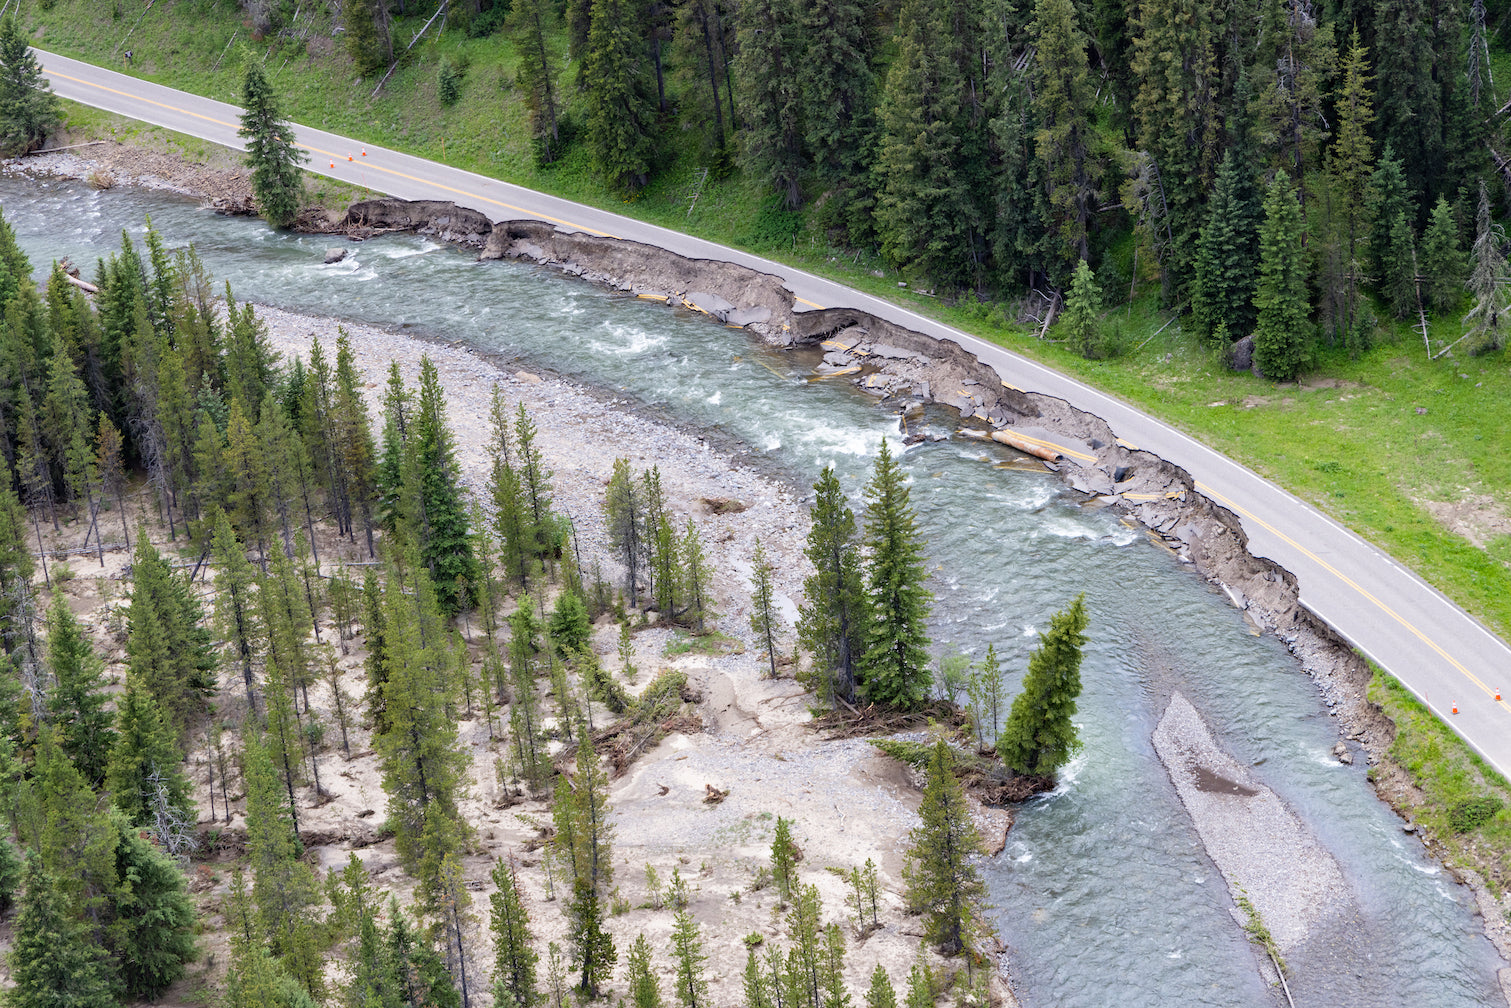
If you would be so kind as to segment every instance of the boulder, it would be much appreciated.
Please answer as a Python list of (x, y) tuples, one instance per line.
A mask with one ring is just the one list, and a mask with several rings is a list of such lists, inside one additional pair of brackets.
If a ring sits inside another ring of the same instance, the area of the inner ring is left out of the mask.
[(1237, 372), (1250, 371), (1254, 365), (1254, 341), (1252, 336), (1247, 336), (1232, 343), (1227, 349), (1227, 362), (1230, 369)]
[(345, 259), (347, 255), (347, 249), (334, 247), (332, 248), (327, 248), (324, 255), (324, 264), (330, 264), (337, 263)]

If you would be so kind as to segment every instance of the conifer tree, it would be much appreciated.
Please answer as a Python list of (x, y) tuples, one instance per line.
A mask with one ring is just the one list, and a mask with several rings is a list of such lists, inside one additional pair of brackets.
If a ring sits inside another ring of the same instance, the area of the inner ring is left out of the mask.
[(649, 181), (654, 150), (655, 99), (644, 74), (648, 57), (646, 39), (625, 0), (592, 0), (587, 49), (582, 58), (582, 78), (586, 91), (587, 139), (596, 169), (613, 186), (633, 192)]
[(19, 13), (0, 19), (0, 156), (15, 157), (36, 150), (44, 144), (48, 135), (58, 128), (62, 119), (59, 101), (43, 77), (39, 64), (30, 51), (28, 42), (17, 22)]
[(899, 269), (916, 269), (943, 287), (959, 287), (970, 280), (975, 266), (972, 236), (980, 229), (965, 177), (966, 149), (959, 128), (965, 96), (959, 68), (951, 58), (949, 32), (940, 0), (904, 0), (898, 16), (897, 55), (887, 76), (879, 111), (880, 135), (876, 167), (878, 199), (875, 215), (883, 258)]
[(736, 124), (733, 89), (730, 74), (736, 43), (734, 32), (738, 4), (727, 0), (683, 0), (673, 8), (674, 23), (672, 30), (673, 68), (682, 82), (682, 101), (691, 114), (691, 122), (704, 133), (704, 149), (716, 163), (728, 163), (729, 134)]
[(777, 679), (777, 650), (775, 638), (779, 617), (775, 607), (773, 579), (774, 569), (757, 537), (752, 562), (752, 609), (749, 619), (752, 630), (766, 645), (770, 678)]
[(698, 634), (704, 634), (706, 618), (712, 614), (708, 604), (708, 588), (711, 576), (699, 531), (692, 519), (687, 518), (678, 546), (678, 551), (682, 565), (682, 583), (681, 592), (685, 601), (681, 616), (682, 623)]
[(222, 660), (242, 677), (249, 712), (256, 714), (254, 663), (265, 642), (255, 589), (257, 577), (241, 543), (236, 537), (225, 514), (217, 509), (213, 521), (212, 548), (217, 566), (215, 612), (221, 638), (226, 642)]
[(1101, 202), (1101, 182), (1106, 170), (1094, 121), (1094, 90), (1090, 82), (1086, 54), (1089, 39), (1079, 25), (1072, 0), (1036, 0), (1033, 28), (1037, 83), (1033, 94), (1036, 162), (1043, 179), (1044, 216), (1052, 248), (1049, 257), (1057, 276), (1070, 264), (1088, 258), (1090, 229)]
[(811, 0), (801, 11), (801, 37), (806, 45), (801, 59), (791, 61), (801, 84), (802, 122), (806, 150), (821, 189), (831, 194), (835, 221), (844, 223), (852, 241), (859, 241), (871, 231), (870, 211), (875, 204), (866, 171), (873, 157), (876, 134), (877, 81), (873, 70), (876, 42), (870, 9), (855, 0)]
[(778, 815), (771, 851), (773, 877), (777, 885), (780, 899), (784, 902), (790, 900), (798, 884), (796, 865), (801, 855), (799, 849), (791, 835), (792, 821)]
[(1081, 689), (1080, 670), (1087, 620), (1083, 594), (1051, 619), (1049, 631), (1040, 634), (1040, 645), (1031, 656), (1021, 692), (1015, 699), (996, 746), (1005, 764), (1019, 773), (1053, 777), (1079, 747), (1076, 730), (1071, 720), (1076, 711), (1076, 701)]
[(361, 391), (361, 380), (354, 363), (354, 354), (345, 330), (338, 330), (335, 394), (331, 419), (334, 433), (334, 455), (343, 477), (341, 484), (346, 489), (342, 497), (348, 504), (338, 509), (338, 515), (345, 514), (348, 535), (355, 541), (355, 520), (351, 513), (353, 504), (362, 521), (369, 558), (375, 555), (371, 506), (376, 490), (375, 453), (366, 404)]
[(952, 755), (942, 735), (936, 739), (926, 772), (926, 781), (919, 811), (921, 822), (911, 833), (904, 876), (907, 882), (909, 904), (925, 912), (927, 938), (936, 945), (941, 955), (952, 956), (966, 950), (971, 921), (975, 913), (974, 901), (985, 891), (972, 858), (981, 851), (981, 841), (972, 822), (962, 785), (954, 775)]
[(785, 210), (796, 210), (802, 201), (801, 180), (806, 164), (803, 129), (805, 107), (800, 69), (805, 56), (799, 8), (792, 0), (741, 0), (734, 68), (736, 86), (742, 100), (741, 156), (745, 174), (761, 181), (763, 190), (776, 194)]
[(535, 548), (534, 527), (529, 518), (529, 507), (515, 464), (510, 419), (499, 385), (493, 387), (490, 419), (492, 435), (489, 446), (491, 461), (488, 489), (494, 505), (494, 528), (498, 536), (504, 576), (520, 586), (525, 586)]
[(188, 816), (194, 811), (189, 784), (181, 772), (182, 755), (171, 726), (167, 724), (153, 696), (128, 674), (125, 692), (118, 702), (116, 735), (106, 772), (106, 783), (116, 807), (136, 826), (152, 823), (158, 782), (165, 783), (171, 806)]
[(1324, 299), (1331, 303), (1332, 326), (1355, 354), (1367, 346), (1367, 336), (1359, 320), (1358, 287), (1364, 275), (1371, 221), (1368, 213), (1375, 199), (1371, 190), (1374, 167), (1373, 145), (1368, 130), (1375, 118), (1369, 88), (1368, 55), (1355, 25), (1342, 62), (1342, 84), (1335, 98), (1337, 125), (1327, 161), (1332, 209), (1332, 245), (1337, 249), (1332, 281), (1323, 276)]
[(256, 909), (258, 928), (270, 951), (279, 958), (284, 968), (315, 996), (323, 986), (321, 960), (317, 937), (318, 919), (316, 913), (323, 899), (311, 868), (299, 858), (302, 848), (292, 807), (282, 798), (277, 774), (264, 742), (254, 736), (245, 739), (244, 766), (247, 788), (248, 860), (254, 874), (252, 896)]
[(915, 962), (909, 973), (907, 996), (905, 1002), (906, 1008), (933, 1008), (935, 1001), (933, 974), (928, 965), (922, 962)]
[(538, 790), (546, 783), (551, 768), (543, 734), (536, 685), (536, 640), (539, 631), (528, 603), (522, 603), (510, 619), (511, 632), (509, 650), (513, 702), (511, 706), (511, 730), (517, 760), (524, 778), (534, 790)]
[(626, 572), (626, 600), (631, 608), (637, 605), (638, 569), (644, 535), (644, 503), (641, 489), (637, 486), (628, 459), (615, 460), (604, 504), (610, 544), (617, 550)]
[(388, 0), (346, 0), (340, 9), (342, 17), (343, 37), (346, 49), (360, 73), (365, 76), (377, 75), (393, 57)]
[(145, 535), (138, 535), (133, 561), (131, 602), (127, 610), (128, 635), (126, 649), (130, 672), (142, 686), (149, 690), (175, 731), (182, 737), (206, 708), (207, 699), (215, 690), (215, 657), (208, 630), (204, 629), (202, 612), (185, 579), (179, 578)]
[(675, 961), (676, 991), (677, 1001), (685, 1008), (706, 1008), (710, 1003), (708, 985), (704, 970), (707, 959), (697, 924), (690, 911), (684, 907), (675, 913), (672, 937), (672, 948)]
[(626, 984), (629, 990), (629, 1003), (635, 1008), (662, 1008), (663, 1002), (659, 984), (652, 962), (650, 944), (641, 932), (631, 944), (628, 951)]
[[(231, 401), (225, 448), (223, 457), (227, 480), (225, 499), (229, 517), (246, 542), (256, 547), (259, 555), (265, 558), (270, 537), (269, 523), (272, 492), (265, 447), (255, 435), (252, 425), (243, 409), (242, 401), (238, 396)], [(206, 494), (206, 501), (214, 501), (219, 497)]]
[(478, 582), (477, 564), (469, 534), (467, 509), (463, 505), (459, 471), (455, 456), (454, 440), (444, 415), (444, 395), (435, 365), (427, 355), (421, 359), (418, 409), (414, 419), (413, 470), (418, 473), (420, 522), (418, 532), (421, 554), (443, 611), (450, 615), (472, 606), (472, 586)]
[(1076, 262), (1064, 310), (1057, 323), (1070, 347), (1088, 359), (1095, 359), (1102, 352), (1101, 323), (1101, 290), (1088, 263), (1083, 259)]
[(896, 993), (889, 976), (884, 966), (879, 962), (873, 971), (866, 996), (866, 1008), (897, 1008)]
[(6, 1003), (13, 1008), (116, 1008), (117, 1001), (111, 993), (106, 964), (100, 948), (93, 942), (51, 874), (43, 866), (41, 858), (34, 855), (28, 858), (9, 965), (14, 986), (7, 992)]
[[(1307, 6), (1269, 2), (1261, 11), (1260, 33), (1253, 65), (1255, 78), (1250, 94), (1250, 112), (1255, 124), (1255, 141), (1274, 167), (1283, 167), (1299, 185), (1304, 187), (1309, 172), (1313, 170), (1331, 127), (1326, 106), (1328, 84), (1336, 72), (1337, 51), (1332, 23), (1317, 16), (1316, 10)], [(1305, 204), (1308, 194), (1301, 192), (1297, 197)]]
[(0, 913), (8, 913), (21, 886), (24, 863), (14, 843), (6, 836), (0, 836)]
[(1169, 239), (1158, 247), (1167, 299), (1178, 299), (1190, 279), (1203, 195), (1210, 181), (1218, 145), (1214, 142), (1218, 119), (1213, 8), (1200, 0), (1142, 0), (1130, 10), (1134, 36), (1131, 68), (1138, 87), (1131, 110), (1138, 149), (1148, 154), (1158, 172), (1160, 201)]
[(0, 480), (0, 648), (6, 656), (14, 653), (24, 636), (24, 602), (30, 591), (30, 579), (36, 566), (26, 542), (27, 513), (7, 481)]
[(433, 593), (422, 568), (411, 568), (413, 600), (407, 597), (397, 578), (392, 576), (384, 599), (387, 676), (382, 685), (385, 730), (374, 739), (382, 763), (383, 785), (390, 799), (390, 817), (396, 832), (396, 847), (408, 870), (419, 879), (422, 898), (434, 902), (439, 898), (441, 860), (464, 840), (469, 832), (456, 806), (466, 757), (457, 747), (455, 717), (447, 710), (454, 696), (448, 686), (450, 657), (446, 643), (435, 629), (425, 630), (437, 617)]
[(747, 960), (743, 975), (744, 1008), (775, 1008), (773, 984), (763, 969), (755, 947), (750, 947), (747, 951)]
[(822, 902), (817, 887), (813, 885), (802, 885), (796, 889), (787, 920), (788, 937), (791, 942), (787, 967), (787, 986), (794, 996), (797, 1004), (814, 1008), (821, 1008), (825, 962), (822, 919)]
[(496, 890), (490, 898), (491, 906), (490, 928), (493, 935), (495, 959), (493, 989), (497, 1008), (534, 1008), (537, 1003), (536, 968), (538, 956), (533, 947), (534, 940), (530, 930), (529, 919), (513, 864), (500, 858), (496, 862), (491, 875)]
[(1192, 289), (1192, 318), (1200, 334), (1208, 338), (1223, 325), (1230, 339), (1241, 339), (1252, 331), (1255, 318), (1254, 298), (1258, 255), (1258, 207), (1251, 198), (1252, 187), (1244, 177), (1245, 169), (1229, 149), (1218, 166), (1211, 198), (1208, 203), (1206, 223), (1201, 229), (1196, 251)]
[(1399, 319), (1405, 318), (1417, 308), (1416, 274), (1418, 267), (1415, 225), (1417, 214), (1415, 204), (1407, 190), (1403, 168), (1388, 145), (1381, 154), (1371, 178), (1371, 212), (1370, 258), (1381, 296), (1390, 305), (1393, 315)]
[(905, 477), (884, 438), (871, 480), (864, 489), (867, 502), (865, 537), (867, 556), (865, 582), (868, 607), (866, 649), (860, 664), (860, 683), (869, 702), (909, 710), (924, 701), (930, 681), (927, 623), (932, 596), (923, 584), (927, 577), (915, 514), (911, 506)]
[(101, 413), (96, 438), (96, 469), (103, 491), (113, 498), (120, 516), (124, 540), (127, 550), (131, 549), (128, 516), (124, 505), (125, 471), (123, 457), (123, 440), (120, 432), (105, 413)]
[(568, 589), (560, 594), (548, 622), (548, 634), (560, 651), (568, 656), (588, 650), (591, 627), (586, 608), (580, 596)]
[(48, 666), (54, 678), (54, 685), (47, 698), (50, 717), (60, 732), (60, 743), (88, 782), (96, 786), (103, 780), (114, 739), (112, 713), (105, 708), (103, 665), (68, 606), (59, 595), (48, 613)]
[(55, 876), (61, 889), (69, 895), (77, 912), (88, 915), (97, 926), (105, 918), (107, 901), (120, 885), (114, 855), (116, 829), (108, 800), (93, 791), (58, 744), (56, 729), (45, 724), (38, 729), (31, 788), (35, 803), (23, 824), (23, 840), (41, 855), (44, 867)]
[(1472, 266), (1468, 287), (1473, 306), (1463, 319), (1468, 329), (1466, 337), (1470, 352), (1478, 354), (1502, 348), (1506, 343), (1506, 330), (1511, 327), (1511, 317), (1506, 314), (1511, 305), (1511, 271), (1504, 253), (1505, 237), (1503, 229), (1491, 220), (1489, 200), (1485, 184), (1482, 179), (1479, 186), (1476, 239), (1471, 254)]
[(1293, 380), (1309, 358), (1311, 328), (1307, 290), (1307, 272), (1301, 211), (1293, 185), (1285, 172), (1279, 171), (1271, 185), (1264, 206), (1265, 217), (1260, 229), (1260, 272), (1254, 300), (1257, 316), (1254, 338), (1254, 357), (1257, 370), (1275, 382)]
[(864, 651), (863, 619), (865, 611), (855, 519), (832, 467), (827, 465), (814, 485), (815, 496), (810, 530), (805, 551), (816, 572), (805, 580), (798, 622), (799, 643), (812, 655), (815, 670), (823, 676), (821, 694), (854, 703), (857, 664)]
[(1446, 198), (1439, 197), (1432, 210), (1427, 229), (1422, 240), (1420, 270), (1424, 280), (1424, 294), (1435, 312), (1445, 314), (1457, 308), (1462, 300), (1468, 271), (1452, 209)]
[(537, 429), (522, 400), (517, 406), (514, 424), (515, 446), (522, 494), (529, 507), (529, 518), (533, 528), (533, 549), (537, 559), (549, 560), (554, 548), (550, 527), (552, 523), (551, 504), (551, 480), (553, 473), (546, 465), (543, 453), (536, 444)]
[(608, 821), (607, 778), (599, 765), (588, 732), (578, 732), (577, 773), (555, 799), (562, 807), (558, 815), (558, 846), (564, 861), (572, 865), (572, 895), (566, 911), (576, 966), (581, 975), (578, 988), (587, 997), (595, 997), (610, 976), (617, 957), (612, 938), (604, 928), (605, 910), (612, 884), (612, 824)]
[(1453, 92), (1453, 81), (1460, 78), (1462, 34), (1461, 5), (1437, 5), (1414, 0), (1377, 0), (1368, 22), (1373, 25), (1376, 60), (1375, 91), (1378, 123), (1375, 134), (1382, 144), (1389, 144), (1401, 160), (1410, 190), (1427, 200), (1444, 192), (1443, 177), (1447, 159), (1444, 155), (1451, 149), (1448, 98)]
[(249, 59), (243, 69), (241, 125), (237, 134), (247, 139), (246, 165), (252, 172), (251, 184), (254, 196), (263, 215), (273, 227), (282, 228), (292, 223), (299, 210), (303, 186), (299, 167), (306, 157), (298, 148), (291, 125), (280, 115), (277, 99), (263, 72), (260, 61)]
[(183, 871), (138, 830), (123, 826), (119, 831), (117, 855), (122, 887), (113, 900), (112, 913), (116, 921), (111, 937), (122, 986), (128, 998), (153, 1001), (180, 978), (196, 955), (196, 909), (188, 894)]
[(1000, 720), (1003, 695), (1000, 667), (994, 645), (989, 643), (984, 658), (980, 664), (973, 667), (968, 688), (968, 695), (979, 748), (985, 750), (988, 725), (994, 737)]
[(544, 0), (517, 0), (510, 9), (506, 27), (520, 58), (516, 75), (529, 115), (530, 131), (535, 162), (539, 167), (550, 164), (560, 156), (559, 101), (556, 89), (557, 66), (550, 42), (557, 29), (555, 7)]

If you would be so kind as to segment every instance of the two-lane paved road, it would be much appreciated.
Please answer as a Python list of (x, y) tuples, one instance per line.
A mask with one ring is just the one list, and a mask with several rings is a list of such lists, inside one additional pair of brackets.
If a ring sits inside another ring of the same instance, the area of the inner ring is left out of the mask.
[[(800, 307), (854, 307), (928, 335), (955, 340), (977, 354), (1014, 387), (1056, 395), (1103, 417), (1124, 440), (1187, 468), (1205, 494), (1241, 515), (1255, 553), (1272, 558), (1298, 575), (1303, 602), (1377, 663), (1399, 678), (1504, 774), (1511, 775), (1511, 704), (1494, 698), (1502, 688), (1511, 690), (1511, 647), (1388, 556), (1306, 504), (1229, 459), (1126, 404), (1034, 362), (888, 302), (790, 267), (716, 244), (418, 158), (305, 127), (297, 127), (298, 142), (309, 151), (311, 171), (406, 199), (445, 199), (481, 211), (493, 219), (530, 218), (546, 220), (561, 227), (655, 244), (685, 256), (739, 263), (783, 278)], [(55, 92), (64, 97), (241, 150), (239, 109), (37, 50)]]

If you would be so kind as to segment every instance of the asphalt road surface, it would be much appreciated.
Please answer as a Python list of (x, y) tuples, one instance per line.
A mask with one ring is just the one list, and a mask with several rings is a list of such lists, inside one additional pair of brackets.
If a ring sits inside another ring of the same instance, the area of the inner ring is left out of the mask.
[[(953, 340), (972, 350), (1014, 387), (1058, 396), (1105, 419), (1124, 441), (1186, 467), (1209, 497), (1240, 515), (1255, 553), (1275, 560), (1298, 576), (1302, 601), (1375, 662), (1396, 676), (1503, 774), (1511, 775), (1511, 705), (1496, 696), (1511, 687), (1511, 647), (1389, 556), (1318, 511), (1231, 460), (1131, 406), (1032, 361), (896, 305), (793, 268), (703, 240), (352, 139), (300, 126), (295, 129), (313, 172), (402, 198), (450, 200), (499, 219), (535, 218), (567, 228), (660, 246), (685, 256), (734, 262), (783, 278), (800, 309), (837, 306), (863, 310), (925, 334)], [(237, 108), (34, 49), (57, 95), (240, 150)]]

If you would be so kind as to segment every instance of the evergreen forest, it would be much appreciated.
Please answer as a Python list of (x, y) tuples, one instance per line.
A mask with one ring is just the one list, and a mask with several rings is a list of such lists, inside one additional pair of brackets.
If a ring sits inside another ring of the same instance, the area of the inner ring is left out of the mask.
[[(123, 30), (155, 55), (154, 78), (239, 101), (241, 58), (253, 58), (277, 90), (291, 90), (290, 115), (317, 126), (351, 130), (544, 189), (608, 204), (675, 189), (689, 219), (704, 192), (737, 181), (749, 198), (729, 240), (774, 251), (815, 238), (844, 257), (871, 257), (922, 291), (1004, 304), (1004, 319), (1048, 329), (1065, 312), (1064, 338), (1090, 358), (1124, 350), (1117, 327), (1089, 324), (1114, 305), (1154, 290), (1164, 307), (1191, 315), (1192, 329), (1241, 368), (1288, 381), (1333, 349), (1358, 355), (1379, 339), (1448, 319), (1464, 330), (1436, 344), (1478, 354), (1504, 346), (1505, 238), (1496, 223), (1508, 206), (1507, 86), (1499, 40), (1511, 7), (1496, 0), (885, 0), (561, 0), (249, 0), (167, 4), (128, 23), (126, 11), (52, 0), (32, 14), (54, 46), (111, 64)], [(215, 45), (183, 27), (205, 16), (235, 30)]]

